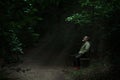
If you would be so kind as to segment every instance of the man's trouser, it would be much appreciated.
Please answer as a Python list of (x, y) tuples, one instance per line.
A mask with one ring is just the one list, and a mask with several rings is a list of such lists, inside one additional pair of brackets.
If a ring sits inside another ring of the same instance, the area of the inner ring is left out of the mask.
[[(75, 66), (79, 66), (77, 67), (81, 66), (83, 65), (81, 65), (83, 61), (81, 63), (81, 58), (88, 58), (89, 57), (88, 53), (85, 53), (83, 54), (78, 57), (74, 56), (74, 63), (73, 61), (74, 65)], [(78, 53), (78, 55), (79, 55), (79, 54)], [(84, 62), (85, 62), (85, 61), (84, 60)], [(89, 64), (89, 63), (88, 62), (88, 64)]]
[(74, 57), (74, 62), (73, 63), (75, 67), (79, 67), (80, 65), (80, 57), (75, 58), (77, 57), (75, 55)]

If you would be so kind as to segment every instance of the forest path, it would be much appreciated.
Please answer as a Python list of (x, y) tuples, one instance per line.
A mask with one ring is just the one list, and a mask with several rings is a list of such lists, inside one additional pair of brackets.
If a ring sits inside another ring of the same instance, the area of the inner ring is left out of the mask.
[[(53, 21), (53, 23), (49, 22), (50, 21), (52, 21), (52, 20), (46, 19), (48, 20), (47, 24), (43, 24), (46, 26), (51, 26), (52, 29), (48, 29), (47, 33), (40, 40), (39, 44), (36, 45), (38, 46), (31, 48), (33, 49), (28, 49), (28, 51), (25, 51), (25, 53), (24, 62), (18, 66), (17, 67), (18, 71), (14, 72), (15, 73), (10, 75), (13, 76), (20, 78), (17, 80), (66, 80), (66, 76), (67, 76), (66, 70), (71, 69), (69, 65), (69, 68), (68, 67), (69, 62), (68, 57), (70, 55), (70, 51), (75, 41), (77, 36), (76, 35), (77, 32), (76, 29), (74, 29), (73, 25), (64, 23), (64, 20), (66, 16), (66, 14), (65, 14), (61, 16), (60, 19), (58, 18), (60, 21)], [(69, 29), (68, 27), (69, 25)]]
[(25, 52), (24, 62), (21, 64), (17, 66), (15, 66), (13, 67), (15, 71), (14, 70), (13, 74), (10, 74), (11, 77), (15, 77), (19, 79), (17, 80), (65, 80), (65, 75), (66, 73), (62, 70), (65, 70), (66, 69), (65, 64), (66, 61), (65, 61), (67, 53), (65, 53), (65, 50), (64, 50), (60, 52), (58, 51), (60, 50), (54, 50), (54, 46), (52, 46), (54, 42), (53, 41), (52, 39), (51, 41), (47, 35), (47, 38), (43, 38), (40, 42), (40, 44), (38, 44), (38, 46), (31, 49)]

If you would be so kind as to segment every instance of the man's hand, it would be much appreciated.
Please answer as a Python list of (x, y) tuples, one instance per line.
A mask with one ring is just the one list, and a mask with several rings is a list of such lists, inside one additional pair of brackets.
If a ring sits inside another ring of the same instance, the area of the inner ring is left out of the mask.
[(82, 54), (79, 53), (79, 54), (74, 57), (79, 58)]
[(82, 51), (77, 52), (80, 54), (82, 54)]
[(84, 52), (80, 51), (79, 50), (78, 55), (77, 55), (74, 57), (79, 58), (83, 53)]

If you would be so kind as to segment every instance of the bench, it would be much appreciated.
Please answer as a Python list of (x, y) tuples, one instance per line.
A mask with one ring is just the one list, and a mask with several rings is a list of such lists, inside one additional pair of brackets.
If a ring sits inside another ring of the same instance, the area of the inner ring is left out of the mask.
[[(90, 57), (81, 57), (80, 60), (80, 65), (81, 67), (85, 67), (89, 66), (90, 62)], [(73, 66), (74, 66), (75, 55), (69, 55), (69, 61), (72, 67)], [(72, 65), (71, 63), (72, 61)]]

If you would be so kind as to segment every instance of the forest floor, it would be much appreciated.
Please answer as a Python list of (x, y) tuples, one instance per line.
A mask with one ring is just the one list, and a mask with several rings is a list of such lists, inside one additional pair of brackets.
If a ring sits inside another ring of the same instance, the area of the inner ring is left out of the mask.
[[(24, 62), (16, 66), (12, 66), (11, 69), (9, 69), (11, 72), (12, 73), (8, 76), (11, 77), (17, 78), (17, 80), (67, 80), (65, 79), (66, 75), (66, 71), (67, 67), (65, 65), (65, 55), (66, 55), (65, 51), (59, 52), (61, 53), (55, 52), (53, 52), (52, 49), (54, 50), (51, 45), (53, 44), (52, 40), (50, 40), (52, 41), (45, 40), (49, 38), (45, 38), (41, 40), (40, 44), (36, 45), (38, 46), (33, 48), (25, 52), (24, 61)], [(47, 43), (45, 42), (47, 41)]]
[[(25, 54), (24, 56), (23, 63), (20, 64), (15, 66), (12, 66), (11, 69), (7, 68), (10, 70), (11, 74), (8, 76), (11, 78), (17, 78), (19, 80), (66, 80), (67, 75), (69, 70), (73, 69), (71, 67), (70, 65), (68, 68), (68, 65), (70, 61), (68, 59), (68, 55), (70, 55), (69, 51), (74, 42), (74, 39), (76, 34), (73, 25), (70, 24), (70, 25), (64, 23), (65, 15), (64, 13), (60, 21), (52, 23), (44, 24), (47, 26), (52, 25), (54, 29), (51, 32), (51, 28), (50, 30), (47, 34), (42, 37), (37, 45), (32, 48), (25, 50)], [(69, 26), (69, 28), (65, 27), (68, 26)], [(49, 19), (48, 21), (50, 21)]]

